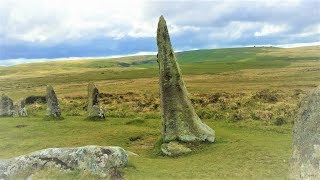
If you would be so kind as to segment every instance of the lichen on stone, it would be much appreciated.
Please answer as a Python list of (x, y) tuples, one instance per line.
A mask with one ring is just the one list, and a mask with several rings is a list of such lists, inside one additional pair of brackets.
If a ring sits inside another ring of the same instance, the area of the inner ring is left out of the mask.
[(172, 141), (168, 143), (164, 143), (161, 145), (161, 149), (162, 153), (168, 156), (178, 156), (187, 154), (191, 152), (192, 152), (192, 150), (184, 145), (180, 143), (173, 141)]
[(16, 117), (24, 117), (28, 116), (27, 110), (26, 107), (26, 103), (25, 99), (21, 99), (17, 101), (14, 105), (14, 111), (13, 116)]
[(105, 117), (104, 111), (103, 110), (100, 106), (99, 99), (99, 91), (95, 85), (96, 84), (90, 83), (88, 85), (88, 103), (87, 105), (88, 119), (104, 119)]
[(61, 116), (61, 111), (59, 103), (55, 92), (52, 86), (51, 85), (47, 85), (47, 97), (46, 95), (47, 101), (47, 116), (49, 117), (56, 118), (60, 118)]
[(0, 118), (1, 116), (5, 117), (9, 117), (13, 116), (14, 111), (13, 100), (9, 97), (8, 96), (3, 94), (1, 97), (0, 102)]
[(50, 148), (37, 151), (30, 154), (24, 155), (14, 158), (6, 160), (0, 160), (0, 179), (26, 179), (36, 172), (47, 169), (55, 169), (64, 172), (77, 172), (88, 173), (92, 175), (99, 176), (102, 178), (116, 179), (112, 176), (117, 175), (121, 175), (121, 172), (118, 172), (118, 169), (127, 165), (128, 163), (128, 156), (125, 150), (120, 147), (105, 146), (94, 146), (90, 145), (92, 146), (88, 146), (73, 148)]
[(159, 20), (157, 32), (157, 40), (158, 52), (157, 59), (159, 66), (159, 79), (160, 91), (161, 105), (162, 123), (163, 129), (162, 134), (164, 143), (172, 141), (193, 142), (205, 141), (214, 142), (215, 138), (215, 132), (208, 126), (202, 122), (196, 113), (188, 96), (188, 93), (183, 80), (182, 75), (173, 50), (172, 47), (165, 19), (162, 15)]
[(290, 161), (290, 179), (305, 179), (316, 180), (320, 179), (320, 86), (319, 86), (314, 90), (301, 102), (300, 106), (295, 122), (293, 133), (293, 153), (292, 157)]

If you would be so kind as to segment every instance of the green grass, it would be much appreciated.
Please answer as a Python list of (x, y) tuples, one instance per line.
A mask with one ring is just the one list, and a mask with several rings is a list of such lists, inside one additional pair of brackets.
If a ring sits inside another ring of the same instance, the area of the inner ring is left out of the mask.
[[(42, 118), (1, 118), (0, 135), (0, 158), (8, 158), (35, 151), (40, 149), (52, 147), (72, 147), (83, 146), (92, 144), (106, 146), (120, 146), (139, 155), (138, 157), (130, 157), (130, 166), (124, 169), (126, 178), (131, 179), (191, 179), (195, 178), (208, 179), (217, 178), (221, 179), (227, 178), (242, 179), (251, 178), (255, 179), (266, 178), (286, 178), (288, 165), (287, 161), (291, 152), (291, 126), (273, 127), (262, 127), (254, 125), (228, 124), (224, 122), (208, 120), (204, 121), (216, 131), (217, 138), (215, 143), (201, 146), (202, 148), (192, 154), (183, 157), (173, 158), (158, 156), (154, 154), (153, 147), (157, 140), (161, 134), (161, 123), (159, 119), (147, 119), (138, 123), (128, 123), (137, 120), (125, 118), (110, 118), (106, 121), (94, 122), (86, 121), (81, 117), (67, 117), (63, 120), (59, 121), (43, 121)], [(134, 141), (130, 141), (130, 137), (137, 137), (138, 135), (141, 139)], [(18, 129), (16, 125), (27, 125)], [(71, 174), (72, 177), (77, 177), (77, 174)]]
[[(42, 104), (27, 105), (29, 118), (0, 118), (0, 159), (13, 157), (49, 147), (72, 147), (89, 145), (120, 146), (139, 155), (138, 157), (130, 157), (130, 166), (123, 170), (127, 179), (286, 179), (289, 159), (291, 152), (291, 131), (293, 119), (299, 103), (308, 91), (320, 84), (320, 46), (287, 49), (267, 47), (256, 48), (235, 48), (181, 52), (176, 54), (192, 101), (199, 116), (216, 131), (217, 141), (209, 145), (202, 145), (198, 151), (186, 156), (175, 158), (164, 157), (156, 155), (154, 146), (161, 136), (161, 131), (158, 69), (155, 56), (137, 56), (121, 58), (65, 61), (24, 64), (8, 67), (0, 67), (0, 94), (4, 93), (16, 100), (32, 95), (45, 95), (45, 88), (48, 83), (53, 85), (61, 105), (63, 120), (57, 121), (44, 121), (46, 106)], [(107, 121), (87, 121), (85, 109), (88, 82), (95, 82), (100, 92), (105, 94), (101, 99), (101, 104), (106, 113)], [(75, 172), (67, 175), (54, 171), (44, 171), (36, 174), (34, 179), (43, 179), (53, 175), (60, 179), (94, 179), (89, 175)], [(284, 120), (284, 125), (276, 126), (275, 121), (280, 118)]]

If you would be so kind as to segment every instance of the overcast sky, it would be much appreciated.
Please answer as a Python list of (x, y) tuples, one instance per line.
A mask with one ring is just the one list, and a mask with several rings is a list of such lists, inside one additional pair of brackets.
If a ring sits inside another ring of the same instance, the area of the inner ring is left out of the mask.
[(118, 0), (114, 1), (100, 0), (0, 0), (0, 59), (32, 58), (88, 57), (133, 54), (141, 52), (152, 52), (157, 51), (155, 38), (158, 18), (161, 14), (166, 18), (173, 45), (175, 50), (183, 50), (255, 45), (316, 44), (320, 42), (320, 0), (263, 0), (259, 1), (248, 0), (184, 1), (124, 1)]

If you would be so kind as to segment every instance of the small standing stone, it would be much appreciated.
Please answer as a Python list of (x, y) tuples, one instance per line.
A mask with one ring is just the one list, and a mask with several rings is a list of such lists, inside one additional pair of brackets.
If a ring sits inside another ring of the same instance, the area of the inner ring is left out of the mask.
[(319, 180), (320, 178), (320, 85), (307, 97), (302, 101), (299, 110), (295, 123), (293, 133), (293, 155), (290, 164), (290, 178), (298, 180), (298, 179)]
[(24, 117), (28, 116), (27, 112), (25, 99), (24, 99), (17, 101), (14, 105), (14, 111), (13, 116), (16, 117)]
[(104, 112), (100, 106), (99, 99), (99, 92), (97, 88), (94, 83), (89, 83), (88, 86), (88, 108), (87, 106), (88, 116), (90, 118), (99, 118), (104, 119), (105, 117)]
[(214, 142), (215, 138), (215, 132), (208, 126), (202, 122), (196, 113), (193, 107), (183, 80), (182, 75), (173, 50), (172, 47), (165, 19), (162, 15), (159, 20), (157, 32), (157, 39), (158, 53), (157, 57), (159, 65), (160, 77), (159, 81), (160, 87), (161, 108), (163, 132), (162, 131), (164, 145), (162, 149), (163, 153), (167, 154), (176, 152), (167, 152), (167, 150), (173, 149), (171, 150), (181, 149), (182, 143), (178, 146), (173, 146), (179, 148), (173, 148), (168, 143), (172, 141), (189, 142)]
[(5, 95), (2, 95), (0, 101), (0, 116), (7, 117), (9, 117), (13, 116), (14, 109), (13, 102), (11, 98)]
[(51, 117), (61, 117), (61, 111), (56, 94), (52, 86), (51, 85), (47, 85), (47, 115)]

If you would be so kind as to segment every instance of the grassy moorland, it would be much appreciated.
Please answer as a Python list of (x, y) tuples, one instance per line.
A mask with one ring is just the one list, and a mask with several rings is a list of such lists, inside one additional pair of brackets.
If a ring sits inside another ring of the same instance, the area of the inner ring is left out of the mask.
[[(199, 116), (217, 132), (217, 142), (210, 145), (201, 145), (199, 150), (190, 155), (177, 158), (162, 157), (155, 153), (154, 147), (161, 134), (161, 126), (159, 110), (158, 83), (158, 70), (155, 56), (139, 56), (111, 59), (62, 61), (26, 64), (0, 68), (0, 93), (4, 93), (16, 100), (33, 95), (44, 96), (47, 83), (53, 85), (59, 98), (65, 119), (61, 121), (43, 121), (47, 106), (39, 102), (28, 105), (29, 118), (0, 118), (0, 159), (12, 157), (48, 147), (74, 147), (92, 144), (120, 146), (139, 155), (130, 157), (130, 166), (123, 170), (127, 179), (175, 179), (179, 178), (204, 179), (216, 178), (221, 179), (274, 178), (285, 179), (291, 150), (291, 130), (294, 117), (300, 101), (310, 90), (320, 84), (320, 46), (311, 47), (291, 48), (287, 49), (267, 47), (238, 48), (181, 52), (176, 54), (191, 98)], [(86, 91), (87, 82), (95, 82), (101, 93), (101, 104), (106, 111), (107, 121), (97, 122), (85, 121)], [(87, 179), (88, 175), (71, 174), (67, 176), (54, 172), (43, 172), (35, 175), (36, 179), (52, 175), (64, 178), (72, 177)]]

